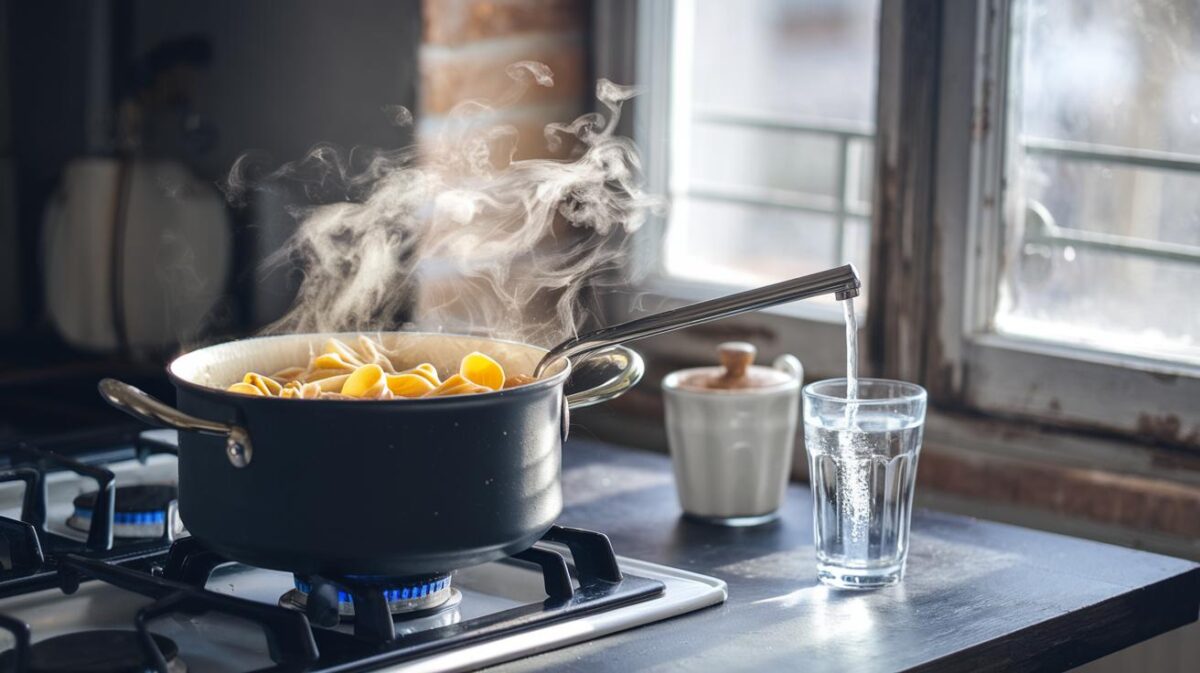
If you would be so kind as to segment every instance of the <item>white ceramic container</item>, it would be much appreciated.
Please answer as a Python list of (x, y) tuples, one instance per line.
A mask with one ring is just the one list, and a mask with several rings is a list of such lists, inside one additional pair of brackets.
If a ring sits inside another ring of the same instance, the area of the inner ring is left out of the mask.
[(692, 379), (721, 376), (722, 367), (704, 367), (675, 371), (663, 379), (668, 437), (679, 500), (686, 515), (712, 523), (735, 526), (758, 525), (778, 518), (789, 478), (800, 411), (800, 391), (803, 380), (803, 367), (795, 356), (784, 355), (775, 360), (772, 367), (751, 366), (750, 375), (769, 381), (765, 386), (734, 389), (713, 389), (687, 385)]

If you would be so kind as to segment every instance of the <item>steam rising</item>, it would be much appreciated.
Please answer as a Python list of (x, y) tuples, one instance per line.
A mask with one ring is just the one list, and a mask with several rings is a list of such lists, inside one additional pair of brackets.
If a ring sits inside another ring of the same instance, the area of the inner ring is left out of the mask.
[[(245, 155), (233, 166), (225, 192), (233, 201), (241, 200), (248, 189), (287, 181), (301, 183), (310, 197), (340, 190), (348, 200), (297, 210), (298, 231), (267, 263), (271, 265), (300, 264), (304, 273), (295, 306), (268, 331), (382, 330), (397, 326), (397, 316), (407, 313), (417, 329), (473, 331), (547, 346), (573, 333), (584, 314), (581, 292), (598, 284), (622, 259), (621, 233), (634, 231), (659, 201), (642, 193), (640, 159), (632, 140), (614, 135), (623, 102), (634, 96), (634, 89), (599, 80), (595, 94), (609, 114), (588, 113), (569, 123), (548, 124), (543, 133), (552, 152), (572, 148), (569, 159), (512, 160), (518, 136), (515, 126), (484, 123), (520, 98), (529, 86), (553, 86), (552, 73), (543, 63), (520, 62), (506, 69), (515, 86), (500, 102), (468, 101), (455, 106), (444, 128), (429, 146), (392, 151), (353, 152), (345, 157), (330, 146), (316, 146), (307, 156), (251, 182), (247, 177), (254, 159)], [(411, 122), (411, 115), (401, 107), (385, 110), (398, 123)]]

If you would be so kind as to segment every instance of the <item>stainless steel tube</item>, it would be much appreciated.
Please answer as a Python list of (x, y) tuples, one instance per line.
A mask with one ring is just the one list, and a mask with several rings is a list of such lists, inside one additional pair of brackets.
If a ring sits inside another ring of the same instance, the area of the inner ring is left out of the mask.
[(535, 371), (535, 376), (541, 376), (545, 369), (560, 358), (573, 358), (615, 345), (768, 307), (824, 294), (833, 293), (840, 300), (858, 296), (861, 285), (859, 274), (851, 263), (842, 266), (767, 286), (678, 308), (586, 333), (555, 346), (539, 363)]

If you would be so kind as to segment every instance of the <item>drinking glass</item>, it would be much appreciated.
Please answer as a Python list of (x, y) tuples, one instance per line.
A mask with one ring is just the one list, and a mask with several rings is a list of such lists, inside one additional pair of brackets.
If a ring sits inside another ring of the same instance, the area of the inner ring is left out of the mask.
[(926, 391), (918, 385), (894, 380), (859, 379), (856, 400), (847, 400), (847, 379), (825, 379), (803, 388), (805, 438), (814, 503), (814, 535), (820, 582), (841, 588), (869, 588), (894, 584), (902, 579), (907, 553), (912, 499), (926, 407)]

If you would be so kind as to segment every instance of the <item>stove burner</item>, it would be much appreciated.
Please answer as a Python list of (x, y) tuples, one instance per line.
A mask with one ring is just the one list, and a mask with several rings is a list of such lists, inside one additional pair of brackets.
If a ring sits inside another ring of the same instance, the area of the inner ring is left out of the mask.
[[(72, 633), (49, 638), (32, 644), (29, 651), (28, 673), (144, 673), (148, 668), (149, 659), (144, 651), (137, 632), (122, 630), (95, 630)], [(163, 636), (151, 634), (167, 663), (170, 673), (186, 673), (188, 667), (178, 656), (178, 648), (175, 642)], [(13, 670), (12, 649), (0, 655), (0, 670)]]
[[(461, 594), (450, 587), (451, 579), (449, 575), (418, 579), (419, 580), (354, 577), (347, 578), (384, 595), (392, 616), (421, 617), (456, 606), (461, 600)], [(295, 589), (284, 594), (279, 601), (280, 606), (304, 610), (311, 588), (309, 582), (297, 576), (294, 580)], [(353, 619), (355, 613), (352, 594), (343, 586), (338, 586), (338, 615), (345, 620)]]
[[(131, 538), (155, 538), (163, 535), (163, 529), (170, 503), (178, 499), (178, 488), (170, 484), (143, 484), (116, 487), (113, 532), (116, 537)], [(67, 519), (67, 525), (74, 529), (87, 532), (90, 528), (97, 492), (90, 491), (77, 496), (74, 501), (75, 512)], [(178, 533), (182, 527), (177, 520), (172, 523)]]

